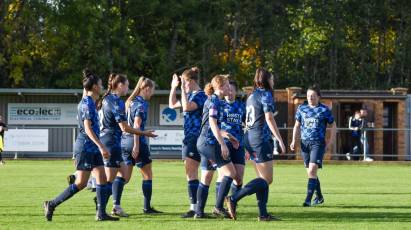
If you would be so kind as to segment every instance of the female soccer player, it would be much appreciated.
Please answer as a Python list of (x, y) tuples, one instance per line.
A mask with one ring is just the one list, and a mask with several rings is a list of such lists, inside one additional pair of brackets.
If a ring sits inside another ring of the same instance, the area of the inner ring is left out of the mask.
[(284, 144), (276, 124), (273, 114), (275, 110), (275, 105), (273, 97), (273, 92), (274, 84), (273, 75), (263, 68), (257, 68), (254, 80), (254, 90), (247, 100), (246, 105), (246, 132), (244, 137), (244, 141), (247, 149), (250, 153), (254, 154), (255, 167), (257, 174), (257, 178), (251, 181), (238, 192), (233, 195), (226, 198), (226, 202), (229, 213), (232, 219), (236, 219), (236, 210), (237, 202), (246, 196), (256, 193), (258, 202), (259, 214), (258, 221), (268, 221), (278, 219), (268, 214), (266, 206), (268, 200), (269, 186), (272, 182), (273, 178), (273, 144), (272, 133), (279, 142), (282, 152), (286, 151)]
[[(307, 99), (308, 103), (304, 103), (298, 107), (295, 117), (295, 125), (294, 125), (292, 141), (289, 148), (294, 152), (296, 139), (301, 128), (301, 152), (307, 172), (308, 178), (306, 199), (303, 204), (304, 207), (321, 204), (325, 201), (321, 192), (320, 182), (317, 175), (318, 168), (322, 168), (322, 163), (325, 151), (331, 147), (334, 141), (336, 132), (336, 125), (332, 114), (329, 108), (320, 102), (321, 93), (319, 88), (316, 86), (308, 87), (307, 94)], [(331, 134), (329, 139), (325, 142), (325, 137), (327, 125), (328, 123), (331, 127)], [(311, 202), (315, 190), (316, 192), (316, 196), (312, 205)]]
[(185, 165), (186, 176), (188, 183), (188, 193), (191, 203), (189, 211), (180, 217), (189, 218), (194, 216), (195, 212), (195, 206), (197, 202), (197, 190), (199, 185), (198, 174), (198, 170), (201, 159), (201, 157), (197, 150), (196, 143), (200, 134), (201, 122), (201, 118), (204, 104), (207, 99), (207, 95), (201, 89), (198, 84), (199, 70), (196, 66), (186, 70), (185, 70), (180, 78), (181, 80), (181, 101), (177, 100), (176, 91), (179, 85), (179, 77), (175, 74), (172, 81), (169, 99), (169, 107), (174, 109), (182, 107), (184, 115), (184, 135), (182, 151), (182, 155)]
[(205, 103), (203, 111), (203, 116), (200, 136), (197, 142), (197, 148), (202, 157), (201, 161), (202, 173), (201, 182), (198, 189), (197, 196), (197, 204), (195, 218), (205, 218), (204, 209), (207, 199), (209, 186), (213, 175), (213, 165), (218, 166), (220, 173), (225, 176), (221, 182), (215, 207), (213, 213), (220, 215), (225, 215), (225, 211), (223, 208), (224, 198), (229, 191), (233, 179), (236, 179), (236, 174), (234, 166), (231, 161), (229, 150), (224, 140), (224, 137), (228, 138), (237, 149), (239, 147), (239, 143), (237, 139), (228, 133), (221, 130), (221, 122), (223, 118), (224, 102), (224, 97), (227, 93), (229, 84), (226, 76), (218, 75), (212, 79), (211, 83), (208, 83), (205, 88), (205, 92), (209, 97)]
[[(116, 176), (120, 170), (121, 175), (126, 175), (127, 168), (123, 161), (121, 150), (121, 140), (122, 132), (130, 133), (141, 136), (156, 137), (152, 130), (146, 131), (142, 131), (139, 129), (133, 128), (128, 125), (125, 110), (125, 106), (124, 101), (119, 97), (125, 95), (128, 91), (129, 82), (125, 75), (115, 74), (110, 74), (108, 82), (108, 90), (104, 95), (100, 107), (99, 116), (100, 114), (100, 127), (101, 131), (100, 136), (101, 142), (108, 148), (111, 155), (104, 163), (106, 172), (109, 190), (109, 198), (112, 190), (114, 206), (120, 198), (124, 186), (125, 180), (122, 176)], [(115, 209), (113, 213), (120, 216), (128, 216), (120, 210)]]
[[(234, 136), (239, 142), (239, 147), (235, 148), (228, 139), (224, 139), (228, 148), (230, 153), (230, 157), (235, 169), (237, 177), (236, 178), (231, 185), (231, 194), (234, 194), (240, 190), (242, 186), (242, 182), (244, 174), (245, 158), (245, 153), (244, 149), (243, 140), (244, 132), (242, 126), (243, 122), (245, 122), (245, 104), (241, 101), (236, 99), (238, 86), (236, 82), (230, 79), (229, 84), (229, 89), (227, 94), (225, 97), (225, 105), (223, 115), (223, 120), (221, 124), (221, 128), (225, 131)], [(217, 180), (216, 185), (216, 200), (218, 200), (219, 194), (218, 194), (221, 182), (225, 176), (219, 171)], [(215, 216), (216, 215), (220, 214), (214, 211), (214, 212)]]
[(89, 71), (83, 71), (83, 87), (86, 91), (86, 93), (83, 97), (78, 106), (78, 113), (77, 117), (79, 124), (79, 133), (75, 143), (74, 149), (76, 158), (77, 177), (75, 183), (71, 184), (58, 196), (52, 200), (44, 202), (44, 206), (45, 216), (48, 221), (52, 220), (53, 213), (56, 207), (70, 198), (79, 191), (86, 187), (91, 171), (93, 171), (97, 181), (96, 191), (98, 207), (96, 218), (97, 221), (115, 221), (119, 219), (106, 214), (106, 201), (108, 194), (106, 183), (107, 183), (103, 165), (103, 158), (106, 159), (110, 158), (110, 153), (108, 150), (99, 139), (99, 133), (98, 114), (96, 109), (95, 102), (99, 97), (102, 86), (101, 79)]
[[(115, 180), (120, 180), (124, 178), (124, 184), (128, 183), (131, 177), (134, 165), (140, 168), (141, 173), (143, 177), (142, 188), (144, 196), (144, 213), (148, 214), (157, 213), (161, 213), (150, 206), (152, 190), (152, 167), (149, 149), (147, 142), (144, 136), (133, 135), (128, 133), (123, 133), (121, 142), (122, 156), (126, 166), (126, 170), (119, 172)], [(135, 128), (135, 129), (144, 130), (146, 125), (148, 109), (149, 106), (147, 101), (150, 99), (154, 92), (155, 86), (154, 82), (150, 79), (145, 77), (140, 77), (134, 90), (127, 100), (126, 102), (127, 114), (127, 119), (128, 125)], [(122, 190), (121, 189), (115, 202), (113, 212), (125, 216), (127, 215), (120, 206), (120, 202)]]

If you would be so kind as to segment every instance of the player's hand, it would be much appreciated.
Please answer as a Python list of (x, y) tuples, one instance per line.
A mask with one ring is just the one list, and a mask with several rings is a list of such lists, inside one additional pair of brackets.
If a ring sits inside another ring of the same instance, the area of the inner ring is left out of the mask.
[(287, 149), (284, 144), (283, 141), (279, 141), (280, 146), (281, 150), (281, 154), (283, 154), (287, 153)]
[(181, 84), (180, 87), (181, 85), (181, 90), (185, 92), (186, 92), (185, 89), (185, 79), (181, 76), (179, 76)]
[(240, 145), (239, 140), (234, 137), (234, 136), (228, 133), (227, 136), (231, 144), (233, 145), (234, 149), (238, 149)]
[(245, 153), (245, 160), (250, 160), (251, 155), (250, 154), (247, 150)]
[(132, 153), (132, 157), (136, 160), (137, 160), (139, 153), (139, 146), (133, 146)]
[(296, 150), (295, 149), (295, 141), (293, 140), (290, 145), (291, 152), (292, 151)]
[(224, 160), (227, 160), (229, 157), (229, 151), (225, 143), (222, 145), (221, 146), (221, 154)]
[(178, 87), (180, 82), (179, 81), (179, 76), (178, 78), (177, 74), (173, 74), (173, 75), (172, 79), (173, 77), (171, 84), (171, 88), (174, 89)]
[(103, 155), (101, 156), (105, 159), (108, 159), (109, 158), (111, 154), (110, 153), (105, 146), (101, 146), (99, 149), (101, 154)]
[(157, 137), (158, 135), (154, 133), (156, 131), (152, 130), (144, 130), (146, 131), (142, 131), (144, 136), (151, 137)]

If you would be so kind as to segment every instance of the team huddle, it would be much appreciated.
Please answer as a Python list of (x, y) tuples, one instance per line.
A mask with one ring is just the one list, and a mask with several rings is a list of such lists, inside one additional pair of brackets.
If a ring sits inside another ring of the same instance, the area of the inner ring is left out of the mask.
[[(259, 221), (280, 220), (267, 211), (269, 187), (273, 180), (274, 139), (278, 142), (279, 152), (285, 153), (287, 151), (275, 121), (274, 82), (273, 74), (262, 68), (257, 68), (254, 80), (254, 89), (248, 96), (245, 103), (237, 98), (238, 85), (226, 75), (215, 75), (202, 91), (198, 83), (199, 70), (196, 66), (184, 71), (180, 76), (173, 74), (169, 99), (169, 108), (181, 108), (184, 115), (184, 137), (182, 145), (182, 155), (185, 165), (188, 193), (190, 203), (189, 210), (180, 217), (185, 218), (208, 218), (205, 209), (211, 182), (216, 170), (218, 175), (216, 185), (216, 201), (211, 214), (222, 218), (237, 219), (237, 206), (241, 199), (252, 194), (256, 194)], [(140, 77), (134, 90), (125, 102), (120, 98), (128, 93), (129, 84), (126, 75), (114, 74), (109, 75), (107, 92), (99, 99), (103, 89), (101, 78), (86, 69), (83, 73), (84, 95), (78, 106), (79, 133), (74, 146), (74, 153), (76, 168), (76, 179), (59, 196), (43, 203), (46, 220), (51, 221), (56, 207), (87, 186), (91, 173), (95, 179), (96, 203), (96, 221), (118, 221), (120, 217), (129, 217), (121, 206), (121, 199), (124, 187), (130, 180), (134, 166), (139, 167), (142, 177), (142, 189), (144, 197), (144, 214), (162, 213), (151, 206), (152, 186), (152, 162), (146, 137), (156, 137), (154, 131), (145, 129), (148, 116), (148, 102), (154, 93), (155, 83), (148, 78)], [(298, 136), (301, 136), (301, 150), (308, 176), (307, 192), (303, 207), (319, 205), (324, 202), (317, 170), (322, 167), (322, 162), (326, 149), (333, 144), (336, 128), (330, 108), (319, 102), (321, 94), (317, 87), (310, 87), (307, 91), (307, 102), (299, 106), (295, 115), (295, 123), (290, 149), (294, 152)], [(246, 158), (251, 160), (257, 177), (243, 186), (243, 179)], [(106, 208), (111, 195), (114, 204), (110, 215), (106, 213)], [(326, 132), (327, 124), (331, 126), (331, 136), (326, 140)], [(177, 98), (177, 89), (181, 87), (181, 99)], [(201, 167), (201, 176), (197, 174)]]

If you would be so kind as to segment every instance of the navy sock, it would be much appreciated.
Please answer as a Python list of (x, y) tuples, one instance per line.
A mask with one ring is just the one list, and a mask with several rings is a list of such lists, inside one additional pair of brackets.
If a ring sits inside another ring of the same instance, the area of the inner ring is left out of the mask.
[(101, 215), (99, 216), (106, 214), (106, 208), (107, 202), (106, 204), (107, 197), (106, 199), (107, 193), (106, 184), (102, 185), (97, 184), (96, 187), (96, 193), (98, 209), (98, 215)]
[(242, 184), (238, 185), (237, 185), (233, 183), (231, 185), (231, 193), (232, 195), (236, 193), (241, 190), (242, 186)]
[(244, 197), (255, 193), (261, 190), (262, 190), (268, 186), (267, 182), (263, 179), (261, 178), (257, 178), (251, 181), (247, 184), (238, 192), (232, 195), (231, 200), (236, 203)]
[(221, 182), (216, 182), (216, 189), (215, 187), (216, 191), (216, 202), (218, 199), (219, 190), (220, 188)]
[(316, 189), (316, 193), (317, 197), (321, 199), (322, 197), (323, 199), (323, 195), (322, 195), (320, 182), (318, 176), (317, 179), (317, 183), (315, 191)]
[(106, 187), (106, 204), (107, 204), (109, 199), (112, 194), (112, 182), (107, 182)]
[(199, 180), (192, 180), (188, 181), (188, 193), (190, 200), (191, 204), (196, 204), (197, 202), (197, 192), (199, 184)]
[(217, 209), (222, 209), (223, 207), (224, 202), (224, 198), (226, 197), (229, 192), (231, 185), (233, 181), (232, 177), (224, 176), (223, 180), (222, 180), (218, 191), (218, 195), (216, 201), (216, 205), (215, 205)]
[(50, 202), (52, 206), (57, 207), (57, 206), (70, 198), (79, 191), (79, 190), (76, 185), (77, 184), (71, 184), (59, 195), (56, 198)]
[(112, 185), (113, 195), (113, 201), (114, 205), (120, 205), (121, 199), (122, 194), (125, 183), (125, 179), (117, 176), (114, 181)]
[(197, 195), (197, 199), (196, 214), (203, 214), (207, 199), (208, 198), (209, 186), (205, 185), (202, 183), (200, 183), (198, 189)]
[(317, 178), (310, 178), (308, 179), (307, 188), (307, 195), (305, 201), (305, 203), (311, 203), (312, 197), (316, 188), (317, 184)]
[(269, 188), (268, 183), (266, 188), (261, 190), (256, 193), (257, 200), (259, 211), (259, 215), (260, 217), (264, 217), (268, 216), (267, 208), (268, 196), (269, 192)]
[(142, 184), (142, 188), (144, 197), (144, 208), (145, 210), (149, 210), (151, 208), (150, 201), (151, 203), (152, 189), (152, 180), (143, 180)]

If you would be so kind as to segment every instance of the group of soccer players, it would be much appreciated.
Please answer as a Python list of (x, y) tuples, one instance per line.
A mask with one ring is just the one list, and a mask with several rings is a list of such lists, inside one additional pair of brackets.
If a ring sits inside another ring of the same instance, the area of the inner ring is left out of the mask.
[[(169, 108), (182, 108), (184, 115), (184, 137), (182, 145), (182, 156), (185, 164), (190, 210), (183, 214), (182, 218), (208, 218), (204, 210), (208, 196), (209, 189), (215, 170), (218, 174), (216, 185), (216, 201), (212, 211), (214, 215), (235, 220), (237, 204), (243, 197), (256, 194), (259, 212), (258, 221), (280, 220), (267, 212), (269, 186), (273, 180), (274, 138), (278, 141), (281, 152), (286, 153), (286, 148), (274, 119), (275, 106), (274, 97), (274, 78), (270, 72), (262, 68), (258, 68), (253, 80), (254, 90), (248, 97), (245, 104), (237, 98), (238, 84), (226, 75), (215, 75), (202, 91), (199, 85), (199, 69), (194, 67), (184, 71), (180, 76), (174, 74), (171, 84)], [(102, 88), (102, 80), (90, 71), (84, 71), (83, 76), (84, 95), (78, 107), (79, 134), (76, 141), (74, 150), (77, 174), (75, 182), (69, 185), (62, 193), (52, 200), (44, 202), (46, 220), (51, 221), (55, 208), (85, 187), (91, 171), (96, 180), (96, 221), (115, 221), (129, 215), (121, 208), (120, 203), (123, 189), (130, 179), (134, 166), (139, 168), (143, 178), (142, 187), (144, 198), (144, 214), (161, 213), (151, 206), (152, 182), (152, 169), (149, 149), (145, 137), (156, 137), (152, 130), (144, 130), (147, 121), (148, 101), (154, 93), (155, 83), (147, 78), (141, 76), (134, 90), (125, 103), (120, 97), (128, 93), (128, 81), (126, 75), (114, 74), (109, 75), (107, 92), (98, 101)], [(322, 165), (323, 156), (327, 148), (333, 144), (336, 128), (330, 109), (319, 102), (321, 91), (316, 87), (310, 87), (307, 91), (307, 102), (297, 108), (296, 117), (290, 149), (294, 151), (298, 134), (301, 130), (301, 149), (308, 176), (307, 193), (303, 206), (319, 205), (324, 202), (317, 171)], [(254, 163), (256, 178), (243, 186), (243, 181), (246, 153)], [(106, 207), (111, 194), (113, 198), (112, 216), (106, 213)], [(326, 141), (326, 132), (327, 124), (332, 125), (330, 138)], [(177, 90), (180, 86), (181, 98), (177, 98)], [(317, 195), (312, 202), (314, 191)], [(201, 167), (201, 177), (197, 174)]]

